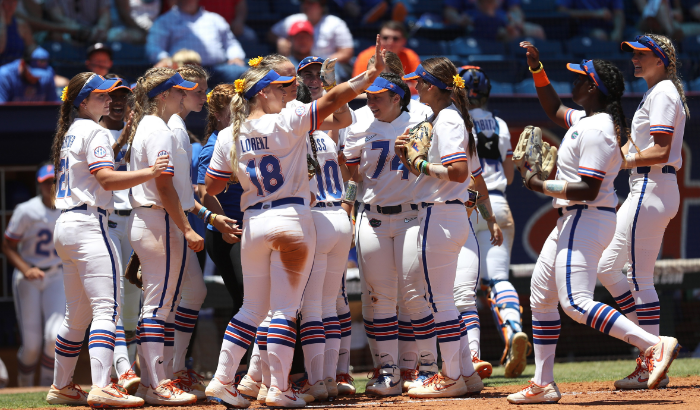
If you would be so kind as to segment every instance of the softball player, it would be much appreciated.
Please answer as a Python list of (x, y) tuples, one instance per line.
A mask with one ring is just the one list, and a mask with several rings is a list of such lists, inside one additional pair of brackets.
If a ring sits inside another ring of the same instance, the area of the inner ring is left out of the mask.
[[(107, 209), (113, 207), (111, 190), (127, 189), (159, 176), (167, 166), (167, 159), (154, 160), (152, 168), (130, 172), (113, 171), (114, 159), (108, 132), (97, 123), (100, 117), (109, 114), (110, 91), (120, 83), (119, 79), (106, 80), (95, 73), (86, 72), (74, 76), (63, 92), (60, 118), (52, 149), (56, 179), (55, 207), (62, 211), (56, 223), (54, 234), (56, 250), (62, 261), (66, 294), (66, 317), (56, 339), (54, 381), (46, 400), (52, 404), (88, 404), (101, 407), (131, 407), (144, 405), (142, 399), (125, 394), (124, 390), (110, 381), (110, 369), (112, 365), (117, 320), (119, 313), (117, 282), (121, 268), (115, 245), (108, 236)], [(90, 325), (89, 347), (93, 385), (88, 396), (71, 381), (85, 333)]]
[(12, 284), (15, 304), (15, 308), (22, 339), (22, 344), (18, 352), (18, 386), (29, 387), (34, 385), (34, 377), (37, 363), (40, 362), (40, 386), (50, 386), (53, 380), (55, 339), (65, 314), (65, 298), (61, 261), (56, 252), (53, 241), (54, 226), (61, 212), (53, 208), (52, 192), (54, 171), (53, 165), (44, 165), (38, 171), (36, 176), (41, 194), (26, 202), (17, 205), (6, 229), (3, 244), (3, 252), (15, 267)]
[[(496, 322), (500, 328), (500, 334), (506, 345), (501, 362), (505, 367), (505, 377), (518, 377), (524, 369), (529, 345), (528, 336), (522, 330), (520, 301), (514, 287), (508, 280), (510, 257), (514, 236), (514, 223), (505, 194), (505, 188), (513, 181), (513, 167), (510, 134), (507, 124), (501, 119), (486, 109), (491, 88), (491, 84), (487, 75), (477, 67), (465, 66), (462, 73), (467, 88), (470, 106), (475, 108), (470, 110), (477, 140), (477, 149), (481, 167), (489, 198), (497, 223), (503, 234), (505, 246), (494, 246), (491, 242), (491, 234), (486, 217), (473, 213), (470, 218), (478, 243), (481, 264), (484, 268), (481, 277), (482, 284), (487, 284), (490, 289), (490, 306)], [(469, 338), (476, 359), (480, 357), (478, 316), (475, 307), (467, 314), (469, 323), (467, 327), (476, 334)], [(476, 366), (489, 366), (484, 362), (478, 361)], [(460, 310), (463, 318), (467, 312)]]
[(557, 402), (562, 397), (553, 378), (554, 355), (561, 325), (557, 307), (560, 303), (562, 308), (572, 319), (638, 347), (648, 358), (648, 362), (653, 369), (649, 376), (648, 386), (655, 389), (662, 380), (681, 347), (675, 338), (656, 336), (645, 331), (612, 308), (592, 299), (597, 276), (597, 263), (615, 231), (615, 208), (617, 201), (613, 183), (621, 164), (620, 138), (628, 132), (620, 101), (625, 88), (622, 74), (613, 64), (600, 60), (584, 60), (579, 64), (568, 64), (567, 69), (579, 74), (573, 84), (572, 99), (585, 110), (574, 111), (564, 106), (546, 76), (536, 48), (526, 41), (520, 45), (527, 49), (528, 63), (532, 72), (540, 101), (548, 116), (559, 125), (569, 125), (568, 130), (559, 148), (555, 180), (541, 181), (537, 175), (524, 183), (529, 189), (553, 197), (553, 204), (560, 214), (557, 224), (547, 239), (538, 259), (531, 282), (531, 301), (536, 369), (534, 377), (528, 386), (519, 392), (508, 396), (508, 402), (515, 403)]
[[(631, 192), (617, 213), (617, 228), (613, 239), (603, 254), (598, 267), (599, 279), (605, 285), (627, 317), (652, 334), (659, 336), (660, 305), (653, 281), (654, 263), (659, 252), (667, 225), (676, 215), (681, 202), (675, 173), (682, 167), (682, 148), (685, 123), (689, 113), (682, 84), (677, 74), (676, 51), (670, 39), (659, 35), (638, 36), (636, 42), (622, 42), (623, 51), (633, 52), (634, 75), (645, 79), (649, 88), (644, 95), (632, 121), (631, 138), (623, 149), (626, 157), (622, 167), (630, 170), (629, 184)], [(616, 381), (615, 386), (622, 389), (639, 389), (645, 387), (649, 372), (644, 361), (640, 356), (635, 370), (626, 378)], [(622, 270), (626, 262), (630, 263), (626, 279)], [(668, 384), (668, 379), (664, 379), (662, 385)]]
[[(131, 245), (129, 241), (127, 225), (131, 209), (129, 198), (129, 189), (113, 191), (114, 208), (110, 210), (108, 223), (109, 227), (109, 235), (114, 243), (117, 250), (117, 258), (121, 261), (120, 284), (120, 301), (121, 313), (118, 319), (115, 343), (114, 368), (118, 377), (118, 383), (131, 394), (135, 393), (140, 381), (130, 364), (135, 361), (136, 347), (135, 333), (138, 320), (141, 292), (139, 288), (129, 283), (124, 284), (124, 272), (132, 252)], [(132, 90), (122, 80), (121, 84), (113, 89), (109, 94), (111, 99), (109, 114), (101, 118), (100, 125), (107, 129), (110, 135), (110, 143), (115, 154), (115, 171), (127, 171), (125, 156), (127, 149), (126, 139), (131, 123), (125, 124), (127, 98)], [(119, 78), (113, 74), (111, 78)]]
[(234, 407), (247, 407), (250, 403), (239, 395), (233, 383), (233, 370), (254, 338), (257, 326), (262, 322), (270, 309), (273, 313), (266, 339), (271, 376), (271, 384), (266, 397), (267, 406), (305, 406), (305, 401), (289, 388), (288, 378), (296, 333), (294, 321), (300, 305), (302, 293), (310, 273), (316, 241), (316, 234), (309, 206), (309, 185), (306, 158), (308, 132), (316, 130), (319, 117), (324, 118), (341, 107), (365, 89), (379, 74), (383, 67), (383, 59), (379, 59), (375, 67), (345, 84), (340, 84), (315, 102), (285, 110), (287, 95), (284, 86), (296, 80), (292, 77), (283, 77), (268, 68), (259, 67), (251, 68), (236, 83), (237, 93), (232, 100), (233, 126), (221, 131), (222, 135), (232, 134), (233, 138), (219, 138), (206, 179), (207, 191), (210, 195), (221, 192), (234, 171), (244, 190), (240, 206), (245, 209), (242, 242), (242, 259), (246, 295), (242, 309), (232, 318), (226, 332), (215, 377), (207, 388), (207, 397)]
[[(460, 354), (460, 339), (468, 337), (461, 332), (462, 323), (455, 305), (453, 290), (456, 274), (458, 254), (468, 237), (468, 217), (463, 205), (469, 196), (466, 181), (470, 178), (471, 172), (468, 162), (469, 155), (477, 151), (471, 131), (472, 123), (467, 109), (468, 103), (463, 81), (453, 64), (445, 57), (426, 59), (413, 73), (404, 76), (405, 80), (417, 80), (417, 89), (421, 102), (427, 104), (435, 114), (431, 119), (433, 126), (432, 139), (427, 158), (413, 164), (406, 164), (406, 150), (400, 146), (408, 139), (406, 133), (395, 141), (402, 161), (418, 177), (413, 188), (413, 202), (419, 205), (419, 226), (412, 229), (412, 239), (417, 237), (418, 259), (414, 264), (413, 274), (423, 274), (427, 301), (433, 313), (421, 321), (412, 320), (417, 342), (419, 333), (437, 335), (443, 360), (442, 372), (436, 374), (419, 387), (415, 384), (407, 393), (412, 397), (451, 397), (477, 393), (483, 389), (483, 383), (473, 367), (471, 360), (463, 361)], [(420, 371), (437, 371), (435, 347), (431, 348), (433, 357), (424, 358), (421, 351)]]
[[(420, 122), (423, 118), (409, 113), (410, 90), (398, 75), (383, 73), (367, 90), (369, 109), (375, 119), (371, 122), (359, 121), (349, 128), (344, 152), (348, 166), (352, 167), (352, 180), (362, 181), (364, 194), (361, 201), (363, 205), (357, 217), (357, 229), (356, 246), (362, 249), (360, 255), (368, 296), (371, 301), (373, 334), (376, 349), (373, 353), (380, 369), (377, 379), (367, 387), (367, 392), (381, 396), (402, 394), (401, 370), (416, 370), (418, 354), (399, 356), (399, 323), (397, 315), (397, 302), (402, 315), (424, 317), (430, 314), (428, 307), (413, 300), (422, 296), (417, 290), (422, 288), (420, 281), (408, 281), (408, 270), (416, 255), (415, 243), (406, 243), (405, 238), (407, 230), (418, 225), (418, 207), (412, 200), (411, 186), (415, 183), (416, 177), (408, 171), (394, 152), (393, 140), (407, 129)], [(397, 301), (397, 294), (410, 294), (408, 303), (402, 298)]]

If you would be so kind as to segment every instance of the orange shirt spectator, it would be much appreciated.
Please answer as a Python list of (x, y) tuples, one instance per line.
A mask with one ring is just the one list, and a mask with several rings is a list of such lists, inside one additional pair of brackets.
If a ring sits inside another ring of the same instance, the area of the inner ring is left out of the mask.
[[(394, 21), (387, 21), (382, 26), (380, 33), (380, 46), (384, 49), (396, 53), (399, 57), (402, 63), (405, 73), (410, 73), (414, 71), (420, 63), (418, 55), (412, 50), (405, 47), (406, 43), (406, 30), (402, 23)], [(369, 60), (374, 54), (376, 46), (372, 46), (359, 53), (355, 62), (352, 77), (358, 75), (366, 71)]]

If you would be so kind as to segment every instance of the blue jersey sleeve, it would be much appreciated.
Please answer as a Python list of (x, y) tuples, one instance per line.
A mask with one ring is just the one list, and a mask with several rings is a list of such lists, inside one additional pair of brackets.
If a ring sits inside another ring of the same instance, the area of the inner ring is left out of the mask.
[(205, 177), (207, 169), (208, 168), (212, 158), (217, 138), (217, 134), (215, 131), (209, 138), (206, 144), (202, 148), (200, 152), (198, 157), (197, 176), (197, 184), (205, 185)]

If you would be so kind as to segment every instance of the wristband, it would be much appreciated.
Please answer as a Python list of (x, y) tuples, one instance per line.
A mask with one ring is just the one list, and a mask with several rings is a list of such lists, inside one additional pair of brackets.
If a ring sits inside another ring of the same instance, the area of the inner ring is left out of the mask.
[(545, 71), (544, 71), (542, 63), (540, 61), (540, 67), (539, 69), (534, 71), (530, 68), (528, 69), (531, 71), (534, 81), (536, 87), (539, 88), (543, 87), (550, 84), (550, 82), (547, 76)]
[(215, 218), (216, 218), (217, 214), (213, 213), (211, 213), (210, 219), (208, 223), (208, 224), (213, 226)]
[(634, 168), (636, 165), (636, 153), (628, 153), (625, 157), (625, 167), (628, 168)]
[(543, 70), (543, 65), (541, 61), (539, 61), (539, 68), (533, 71), (531, 67), (528, 67), (529, 71), (534, 74), (538, 73)]
[(197, 217), (201, 219), (203, 219), (203, 216), (208, 209), (206, 207), (202, 206), (198, 212)]
[(207, 210), (202, 218), (205, 222), (209, 220), (209, 216), (210, 217), (212, 212), (208, 210)]
[(562, 199), (566, 199), (566, 190), (568, 185), (568, 181), (554, 180), (548, 180), (543, 183), (543, 194), (556, 198)]

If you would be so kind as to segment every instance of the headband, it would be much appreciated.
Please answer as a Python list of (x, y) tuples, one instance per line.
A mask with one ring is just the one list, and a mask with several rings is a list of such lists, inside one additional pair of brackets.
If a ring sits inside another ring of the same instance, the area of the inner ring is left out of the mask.
[(186, 90), (193, 90), (199, 85), (196, 83), (184, 80), (180, 73), (176, 73), (168, 79), (154, 87), (149, 93), (148, 91), (148, 97), (152, 98), (163, 92), (172, 88), (176, 88)]
[[(94, 73), (83, 86), (74, 101), (73, 104), (77, 109), (83, 101), (93, 92), (100, 93), (110, 92), (123, 80), (119, 79), (107, 79)], [(67, 86), (66, 88), (66, 95), (67, 93)]]
[(257, 82), (246, 92), (243, 91), (245, 87), (246, 80), (242, 79), (236, 80), (234, 83), (236, 93), (243, 93), (243, 97), (247, 100), (249, 100), (257, 94), (257, 93), (271, 84), (290, 84), (297, 79), (294, 77), (289, 77), (281, 76), (273, 70), (270, 70), (264, 77)]
[(583, 59), (580, 64), (576, 64), (568, 63), (566, 68), (570, 71), (585, 75), (592, 79), (597, 87), (604, 95), (609, 96), (609, 92), (603, 82), (598, 75), (594, 67), (593, 60), (587, 60)]
[(665, 67), (668, 67), (670, 61), (668, 56), (660, 46), (651, 38), (647, 36), (643, 36), (639, 35), (641, 36), (637, 36), (634, 42), (623, 42), (621, 45), (622, 50), (625, 51), (630, 52), (634, 50), (651, 50), (657, 57), (661, 59)]
[(403, 89), (398, 85), (382, 77), (377, 77), (374, 81), (365, 91), (371, 94), (377, 94), (389, 91), (395, 92), (397, 94), (402, 98), (403, 98), (405, 94)]

